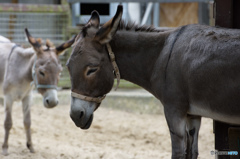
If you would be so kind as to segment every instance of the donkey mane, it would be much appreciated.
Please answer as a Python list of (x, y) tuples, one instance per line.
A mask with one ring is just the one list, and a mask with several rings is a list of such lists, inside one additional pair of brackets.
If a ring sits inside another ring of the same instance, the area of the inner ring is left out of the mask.
[[(136, 32), (163, 32), (170, 29), (171, 28), (167, 28), (161, 29), (153, 27), (155, 26), (147, 25), (142, 25), (134, 24), (136, 23), (131, 21), (127, 22), (123, 20), (121, 20), (118, 27), (118, 30), (135, 31)], [(87, 34), (87, 29), (91, 27), (91, 24), (86, 24), (88, 25), (83, 26), (80, 33), (82, 33), (82, 34), (84, 38)], [(76, 39), (78, 39), (77, 37)]]
[(123, 20), (121, 20), (119, 26), (118, 25), (118, 30), (134, 31), (137, 32), (161, 32), (165, 31), (162, 29), (158, 29), (153, 26), (149, 25), (141, 25), (135, 24), (135, 23), (131, 21), (127, 22)]

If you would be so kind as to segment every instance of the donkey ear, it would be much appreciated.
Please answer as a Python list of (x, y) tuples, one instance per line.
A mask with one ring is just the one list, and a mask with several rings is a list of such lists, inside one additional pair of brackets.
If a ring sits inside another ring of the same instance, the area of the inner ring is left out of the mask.
[(105, 44), (112, 40), (113, 35), (115, 34), (118, 28), (119, 24), (120, 23), (123, 11), (123, 7), (122, 5), (118, 5), (117, 11), (114, 17), (103, 25), (98, 31), (95, 36), (94, 39), (95, 40), (102, 44)]
[(93, 26), (97, 28), (99, 28), (100, 22), (99, 14), (96, 10), (92, 11), (91, 16), (91, 17), (87, 23), (87, 25)]
[(27, 28), (25, 28), (25, 32), (29, 42), (33, 47), (34, 49), (37, 53), (41, 52), (41, 44), (40, 40), (36, 40), (36, 39), (32, 37)]
[(70, 47), (71, 47), (71, 45), (75, 42), (76, 34), (73, 38), (62, 44), (57, 47), (56, 48), (56, 53), (57, 55), (61, 55), (64, 51), (66, 49)]

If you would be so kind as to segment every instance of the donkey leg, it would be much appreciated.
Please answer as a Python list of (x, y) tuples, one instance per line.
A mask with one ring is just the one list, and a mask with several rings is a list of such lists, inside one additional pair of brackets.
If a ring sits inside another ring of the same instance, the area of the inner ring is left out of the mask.
[(12, 128), (12, 115), (11, 117), (12, 110), (12, 106), (13, 102), (10, 97), (6, 96), (4, 98), (4, 103), (5, 115), (4, 126), (5, 132), (4, 141), (2, 147), (2, 154), (4, 155), (8, 155), (8, 141), (10, 129)]
[(187, 137), (186, 128), (187, 122), (186, 115), (183, 115), (183, 113), (178, 113), (179, 110), (174, 110), (166, 108), (166, 105), (164, 109), (165, 115), (171, 136), (172, 154), (172, 159), (185, 159), (186, 157), (187, 142)]
[(197, 159), (198, 155), (198, 136), (201, 123), (201, 117), (197, 116), (188, 116), (187, 121), (187, 131), (189, 138), (189, 143), (188, 141), (189, 146), (188, 147), (190, 148), (188, 152), (190, 153), (189, 158), (193, 159)]
[(30, 95), (25, 97), (24, 97), (22, 101), (22, 106), (23, 116), (24, 114), (23, 122), (25, 129), (27, 142), (26, 144), (31, 153), (34, 153), (35, 152), (33, 146), (31, 138), (31, 119), (30, 108), (30, 104), (31, 96)]

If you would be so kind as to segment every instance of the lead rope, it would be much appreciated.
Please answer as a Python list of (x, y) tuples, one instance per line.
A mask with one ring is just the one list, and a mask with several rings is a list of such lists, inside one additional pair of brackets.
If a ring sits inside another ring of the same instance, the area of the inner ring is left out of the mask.
[(117, 78), (117, 84), (115, 89), (116, 91), (118, 87), (120, 82), (120, 77), (121, 79), (119, 69), (117, 65), (115, 60), (115, 56), (113, 52), (109, 43), (106, 44), (109, 56), (114, 70), (116, 78)]

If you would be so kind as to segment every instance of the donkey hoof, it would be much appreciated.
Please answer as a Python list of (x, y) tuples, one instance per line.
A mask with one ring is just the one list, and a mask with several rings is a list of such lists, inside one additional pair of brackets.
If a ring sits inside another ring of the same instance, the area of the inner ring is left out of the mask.
[(32, 145), (33, 144), (28, 144), (27, 142), (27, 147), (30, 151), (31, 153), (35, 153), (35, 151)]
[(32, 147), (31, 149), (29, 149), (31, 153), (35, 153), (35, 151)]
[(3, 148), (2, 151), (2, 155), (6, 156), (10, 154), (8, 154), (8, 149), (7, 148)]
[(35, 153), (35, 151), (33, 147), (32, 146), (28, 147), (28, 148), (31, 153)]
[(27, 148), (29, 149), (31, 153), (35, 153), (35, 151), (33, 147), (32, 146)]

